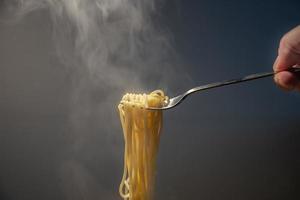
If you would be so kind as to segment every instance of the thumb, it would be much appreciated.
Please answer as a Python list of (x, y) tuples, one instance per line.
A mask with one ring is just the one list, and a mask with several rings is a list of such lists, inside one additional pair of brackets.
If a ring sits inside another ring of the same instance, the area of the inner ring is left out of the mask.
[(283, 71), (288, 69), (297, 64), (300, 64), (300, 54), (296, 52), (295, 53), (291, 47), (280, 47), (279, 50), (278, 55), (274, 63), (273, 68), (275, 72)]
[(286, 47), (281, 47), (281, 49), (279, 49), (279, 54), (274, 63), (274, 64), (273, 68), (275, 72), (279, 72), (274, 77), (275, 82), (283, 89), (288, 90), (292, 90), (296, 88), (300, 88), (299, 86), (300, 84), (299, 77), (297, 77), (297, 75), (292, 73), (288, 71), (284, 71), (295, 65), (300, 63), (300, 55), (294, 52), (290, 49)]

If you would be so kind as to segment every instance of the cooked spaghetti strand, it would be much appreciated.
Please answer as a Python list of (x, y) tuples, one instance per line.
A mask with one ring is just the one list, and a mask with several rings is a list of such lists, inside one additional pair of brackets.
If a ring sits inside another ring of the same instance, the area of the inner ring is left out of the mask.
[(160, 134), (162, 123), (162, 111), (158, 110), (150, 110), (144, 109), (148, 106), (155, 107), (161, 107), (167, 98), (161, 90), (157, 90), (148, 95), (144, 94), (142, 95), (138, 94), (128, 94), (124, 95), (118, 107), (123, 131), (125, 144), (124, 159), (124, 170), (123, 175), (119, 189), (120, 196), (125, 200), (151, 200), (153, 193), (155, 168), (156, 164), (156, 159), (159, 143)]

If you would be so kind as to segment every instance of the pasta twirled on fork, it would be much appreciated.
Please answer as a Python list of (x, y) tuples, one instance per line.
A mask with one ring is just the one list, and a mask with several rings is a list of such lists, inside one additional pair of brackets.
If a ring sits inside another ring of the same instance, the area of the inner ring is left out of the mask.
[(161, 90), (156, 90), (148, 95), (144, 94), (128, 94), (124, 95), (118, 107), (125, 140), (124, 165), (124, 171), (119, 191), (122, 198), (128, 200), (149, 200), (152, 198), (154, 185), (156, 160), (159, 144), (162, 122), (162, 111), (156, 110), (150, 110), (144, 109), (148, 106), (155, 107), (159, 107), (163, 106), (163, 103), (167, 98)]

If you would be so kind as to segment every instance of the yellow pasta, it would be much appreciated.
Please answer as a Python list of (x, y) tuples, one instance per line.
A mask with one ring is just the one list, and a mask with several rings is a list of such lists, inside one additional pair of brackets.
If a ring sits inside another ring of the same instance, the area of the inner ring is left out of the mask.
[(156, 159), (159, 143), (161, 127), (162, 127), (162, 111), (158, 110), (146, 110), (147, 106), (152, 107), (162, 107), (167, 98), (161, 90), (157, 90), (148, 95), (144, 94), (128, 94), (124, 95), (118, 107), (119, 109), (120, 117), (123, 130), (125, 143), (124, 162), (124, 171), (119, 190), (121, 197), (125, 200), (148, 200), (152, 199), (154, 183), (154, 177), (156, 163)]

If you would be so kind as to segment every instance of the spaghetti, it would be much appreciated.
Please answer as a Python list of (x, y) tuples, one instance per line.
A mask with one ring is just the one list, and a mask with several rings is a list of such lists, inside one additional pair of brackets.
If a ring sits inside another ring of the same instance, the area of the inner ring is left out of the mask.
[(147, 106), (154, 107), (162, 107), (164, 101), (168, 99), (161, 90), (156, 90), (148, 95), (144, 94), (128, 94), (124, 95), (118, 107), (125, 140), (124, 165), (124, 170), (122, 180), (119, 189), (119, 193), (124, 200), (148, 200), (152, 199), (154, 183), (154, 176), (156, 163), (156, 159), (159, 143), (160, 135), (162, 124), (162, 111), (156, 110), (146, 110)]

